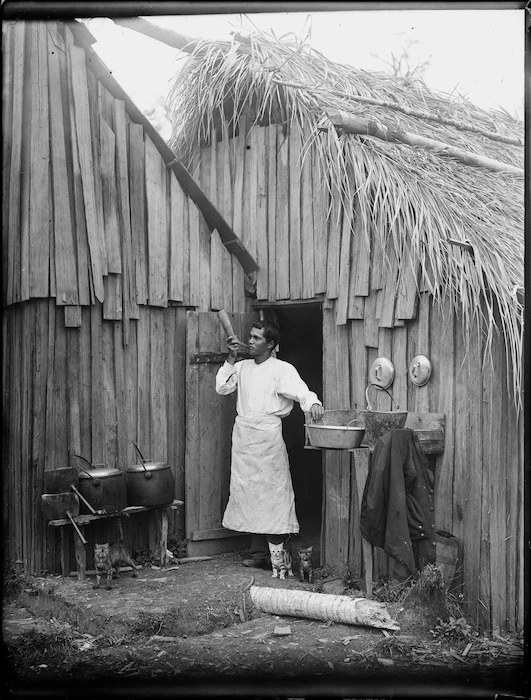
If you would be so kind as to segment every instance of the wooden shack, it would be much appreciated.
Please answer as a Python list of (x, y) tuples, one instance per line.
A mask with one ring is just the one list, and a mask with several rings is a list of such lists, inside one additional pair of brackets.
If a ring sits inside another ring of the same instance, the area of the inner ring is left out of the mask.
[[(376, 358), (391, 359), (396, 373), (390, 392), (397, 403), (415, 416), (417, 427), (434, 414), (444, 420), (444, 442), (439, 454), (429, 454), (435, 477), (436, 527), (459, 540), (458, 575), (469, 619), (488, 629), (519, 629), (523, 620), (523, 447), (521, 391), (523, 272), (523, 125), (502, 112), (486, 112), (463, 100), (437, 95), (421, 83), (334, 64), (305, 45), (260, 33), (248, 36), (235, 35), (231, 42), (199, 42), (176, 79), (169, 100), (175, 114), (172, 145), (258, 263), (253, 308), (276, 315), (284, 334), (280, 356), (294, 362), (307, 382), (324, 396), (325, 409), (365, 409), (369, 370)], [(353, 453), (327, 450), (317, 453), (303, 449), (302, 416), (294, 415), (285, 427), (299, 512), (309, 533), (321, 517), (321, 562), (354, 579), (363, 578), (363, 544), (359, 527), (359, 471)], [(431, 379), (421, 387), (412, 382), (407, 369), (418, 354), (428, 356), (433, 368)], [(374, 548), (372, 580), (389, 578), (392, 561)], [(391, 398), (376, 390), (376, 409), (389, 410)]]
[[(257, 266), (232, 230), (165, 143), (112, 77), (93, 49), (94, 39), (81, 22), (16, 21), (3, 23), (4, 58), (3, 143), (3, 286), (2, 367), (4, 432), (3, 453), (3, 521), (6, 558), (28, 573), (59, 572), (62, 552), (59, 540), (42, 516), (41, 503), (46, 472), (77, 464), (76, 454), (93, 464), (124, 470), (139, 460), (135, 444), (146, 458), (170, 464), (175, 480), (175, 499), (185, 500), (185, 461), (199, 464), (199, 444), (193, 440), (196, 415), (188, 404), (194, 401), (187, 385), (187, 353), (192, 352), (203, 330), (196, 314), (226, 306), (243, 312), (233, 321), (239, 332), (247, 332), (246, 318), (245, 274)], [(131, 518), (124, 526), (129, 543), (137, 550), (148, 549), (146, 517)], [(183, 536), (184, 508), (174, 510), (169, 535)], [(109, 538), (100, 522), (89, 529), (88, 565), (92, 543)], [(70, 561), (62, 564), (75, 570), (74, 546), (70, 541)]]
[[(364, 409), (370, 364), (382, 356), (394, 363), (393, 399), (413, 414), (444, 416), (444, 448), (429, 457), (435, 473), (436, 528), (456, 536), (460, 546), (458, 578), (469, 620), (499, 631), (522, 628), (524, 591), (523, 502), (523, 437), (521, 395), (523, 244), (522, 126), (506, 116), (436, 95), (422, 85), (333, 64), (308, 48), (262, 34), (222, 43), (197, 41), (171, 92), (174, 128), (170, 151), (99, 62), (86, 32), (73, 24), (19, 23), (5, 27), (5, 108), (4, 171), (10, 186), (4, 190), (4, 413), (8, 439), (4, 442), (4, 523), (7, 556), (29, 571), (58, 570), (57, 556), (39, 508), (44, 471), (68, 464), (70, 451), (123, 470), (136, 458), (133, 442), (152, 458), (170, 462), (184, 510), (176, 512), (170, 531), (186, 538), (189, 555), (225, 551), (244, 541), (220, 527), (228, 492), (233, 399), (215, 395), (214, 378), (226, 345), (215, 311), (225, 307), (242, 336), (259, 314), (274, 314), (282, 328), (279, 356), (294, 363), (328, 409)], [(297, 408), (284, 423), (302, 537), (319, 538), (321, 563), (359, 580), (366, 573), (359, 522), (359, 468), (352, 453), (305, 449), (304, 417)], [(408, 364), (419, 353), (430, 358), (433, 370), (429, 382), (419, 388), (408, 379)], [(385, 580), (392, 571), (387, 556), (374, 548), (372, 579)], [(137, 520), (126, 534), (137, 548), (146, 534)], [(390, 408), (390, 398), (378, 392), (376, 408)]]

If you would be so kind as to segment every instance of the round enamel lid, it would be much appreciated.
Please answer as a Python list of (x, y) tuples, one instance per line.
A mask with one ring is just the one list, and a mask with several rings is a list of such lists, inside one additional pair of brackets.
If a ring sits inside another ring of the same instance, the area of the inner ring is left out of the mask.
[(411, 361), (409, 368), (409, 377), (413, 384), (417, 386), (422, 386), (426, 384), (430, 378), (432, 370), (431, 362), (425, 355), (416, 355)]
[(384, 357), (380, 357), (373, 361), (369, 370), (369, 380), (370, 384), (373, 384), (385, 389), (391, 385), (394, 379), (395, 372), (393, 363), (388, 359)]

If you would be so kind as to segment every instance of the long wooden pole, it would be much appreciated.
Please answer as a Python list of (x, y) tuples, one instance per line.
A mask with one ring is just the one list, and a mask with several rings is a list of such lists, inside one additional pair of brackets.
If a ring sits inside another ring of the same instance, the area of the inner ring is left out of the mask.
[(495, 171), (523, 175), (524, 169), (454, 147), (448, 144), (401, 130), (394, 129), (384, 124), (371, 121), (365, 121), (344, 111), (328, 109), (327, 114), (330, 121), (336, 128), (340, 128), (349, 133), (371, 136), (385, 141), (405, 144), (411, 146), (422, 147), (439, 155), (452, 158), (465, 164), (484, 168)]
[(114, 23), (127, 28), (138, 32), (166, 44), (183, 52), (192, 53), (198, 43), (198, 40), (178, 33), (172, 30), (155, 25), (144, 19), (139, 17), (135, 18), (113, 18)]

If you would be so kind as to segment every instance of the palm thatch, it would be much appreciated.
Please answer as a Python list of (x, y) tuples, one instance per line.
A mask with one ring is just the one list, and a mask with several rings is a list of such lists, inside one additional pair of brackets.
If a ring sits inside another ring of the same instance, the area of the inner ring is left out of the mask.
[[(287, 130), (299, 128), (304, 136), (303, 155), (318, 163), (324, 184), (340, 194), (343, 206), (351, 211), (357, 198), (363, 234), (389, 252), (393, 247), (400, 264), (420, 267), (435, 301), (447, 295), (455, 312), (462, 315), (466, 332), (475, 327), (486, 336), (486, 360), (494, 333), (502, 332), (511, 362), (509, 372), (516, 403), (520, 403), (523, 320), (523, 189), (523, 124), (503, 111), (484, 111), (465, 100), (433, 92), (418, 80), (407, 80), (334, 63), (292, 36), (279, 40), (271, 33), (256, 32), (246, 37), (236, 34), (230, 42), (199, 41), (175, 78), (168, 101), (174, 119), (171, 146), (185, 163), (190, 163), (194, 152), (209, 143), (213, 131), (227, 139), (254, 125), (283, 124)], [(415, 146), (375, 137), (382, 124), (387, 132), (405, 132), (448, 145), (450, 149)], [(332, 124), (331, 115), (340, 111), (376, 126), (365, 134), (352, 134)], [(456, 149), (507, 165), (507, 171), (464, 164), (451, 155)]]

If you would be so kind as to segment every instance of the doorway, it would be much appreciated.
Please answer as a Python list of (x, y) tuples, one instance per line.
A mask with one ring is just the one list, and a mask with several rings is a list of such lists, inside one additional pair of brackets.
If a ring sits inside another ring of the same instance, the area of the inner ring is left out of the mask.
[[(295, 498), (296, 510), (301, 532), (294, 540), (294, 545), (314, 545), (314, 561), (319, 561), (323, 487), (322, 450), (305, 449), (304, 414), (296, 401), (290, 415), (283, 420), (283, 434), (288, 452)], [(293, 364), (309, 388), (316, 393), (319, 399), (323, 400), (323, 322), (321, 305), (319, 303), (286, 305), (263, 308), (264, 317), (273, 316), (280, 327), (281, 340), (277, 357)]]

